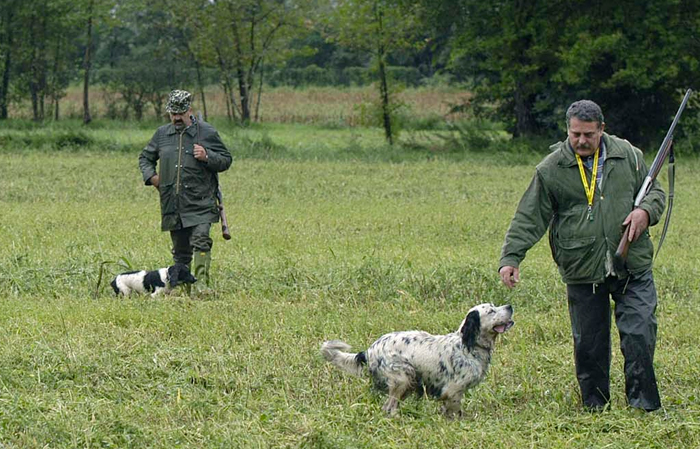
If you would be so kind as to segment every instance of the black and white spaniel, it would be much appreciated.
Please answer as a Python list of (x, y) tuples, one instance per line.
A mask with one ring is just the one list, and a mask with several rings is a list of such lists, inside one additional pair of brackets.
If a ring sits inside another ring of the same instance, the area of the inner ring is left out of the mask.
[(117, 275), (110, 284), (114, 290), (116, 295), (120, 295), (128, 296), (133, 292), (141, 294), (150, 293), (153, 298), (161, 294), (169, 294), (177, 285), (184, 284), (194, 284), (197, 280), (191, 273), (187, 265), (179, 263), (176, 264), (169, 267), (151, 271), (144, 270), (127, 272)]

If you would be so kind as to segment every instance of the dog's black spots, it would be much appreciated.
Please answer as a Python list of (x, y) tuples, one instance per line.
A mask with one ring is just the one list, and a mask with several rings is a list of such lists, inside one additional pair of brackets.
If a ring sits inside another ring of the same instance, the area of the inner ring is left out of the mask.
[(403, 337), (402, 339), (405, 345), (409, 345), (415, 340), (408, 337)]
[(387, 392), (388, 390), (388, 385), (386, 377), (385, 377), (381, 375), (376, 372), (371, 372), (373, 382), (372, 383), (374, 388), (379, 391), (382, 392)]
[(424, 388), (428, 395), (434, 398), (439, 398), (442, 396), (443, 390), (443, 385), (441, 384), (433, 384), (429, 382), (428, 382), (424, 384)]
[(113, 289), (115, 293), (115, 295), (118, 295), (119, 293), (119, 289), (117, 285), (116, 278), (112, 280), (110, 284)]
[(161, 279), (158, 271), (150, 271), (145, 274), (143, 281), (143, 284), (145, 291), (152, 293), (155, 291), (156, 287), (160, 287), (165, 288), (165, 283)]
[(462, 340), (468, 351), (472, 350), (476, 344), (480, 331), (480, 316), (478, 311), (472, 310), (467, 316), (464, 325), (462, 329)]
[(440, 398), (444, 389), (444, 385), (439, 383), (436, 384), (429, 381), (424, 380), (423, 376), (418, 375), (416, 379), (416, 391), (419, 396), (423, 396), (427, 395), (433, 398)]
[(359, 365), (365, 365), (367, 364), (367, 360), (365, 352), (364, 351), (359, 353), (355, 356), (355, 362)]
[(447, 372), (447, 368), (445, 364), (441, 361), (439, 363), (439, 371), (441, 374), (445, 374)]

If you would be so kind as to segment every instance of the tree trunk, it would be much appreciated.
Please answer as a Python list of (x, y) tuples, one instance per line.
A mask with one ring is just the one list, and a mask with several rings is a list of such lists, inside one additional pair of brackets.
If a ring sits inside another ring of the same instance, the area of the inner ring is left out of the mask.
[(383, 41), (383, 27), (382, 12), (379, 8), (377, 12), (378, 25), (379, 29), (378, 46), (377, 51), (379, 75), (380, 79), (380, 92), (382, 108), (383, 125), (385, 133), (385, 137), (389, 144), (389, 145), (393, 145), (393, 137), (389, 99), (389, 95), (385, 60), (386, 52)]
[(12, 59), (11, 60), (13, 44), (12, 38), (13, 34), (11, 28), (13, 17), (13, 12), (9, 7), (5, 13), (5, 18), (6, 52), (4, 56), (3, 66), (2, 81), (0, 85), (0, 120), (4, 120), (8, 118), (8, 93)]
[(260, 80), (258, 88), (258, 92), (257, 97), (255, 113), (255, 122), (259, 122), (259, 112), (263, 87), (264, 75), (264, 65), (263, 61), (261, 61), (260, 72)]
[(91, 57), (92, 59), (91, 49), (93, 41), (92, 31), (93, 9), (94, 0), (90, 0), (88, 7), (87, 34), (87, 41), (85, 50), (83, 68), (84, 66), (83, 95), (83, 123), (86, 125), (92, 121), (89, 104), (89, 83), (91, 67)]
[(224, 81), (222, 84), (224, 91), (226, 103), (227, 116), (230, 121), (233, 121), (233, 118), (231, 104), (228, 83)]
[(240, 100), (241, 112), (241, 121), (245, 124), (250, 122), (250, 101), (248, 85), (244, 72), (241, 68), (237, 68), (237, 74)]
[(197, 76), (198, 87), (200, 92), (204, 121), (207, 121), (208, 116), (207, 113), (207, 109), (205, 96), (201, 72), (200, 62), (195, 59), (195, 64)]
[(60, 91), (61, 87), (59, 77), (60, 79), (59, 70), (59, 60), (61, 53), (61, 39), (56, 39), (54, 62), (52, 70), (52, 79), (49, 87), (51, 104), (53, 105), (54, 117), (55, 122), (59, 120), (59, 109)]
[(236, 57), (236, 71), (238, 82), (240, 101), (240, 106), (241, 122), (246, 125), (250, 120), (250, 103), (248, 83), (245, 72), (243, 69), (243, 55), (241, 43), (237, 22), (232, 23), (233, 30), (234, 46)]
[(388, 89), (388, 85), (386, 77), (386, 71), (384, 59), (380, 57), (379, 65), (380, 87), (380, 91), (382, 106), (383, 125), (385, 132), (385, 137), (390, 145), (393, 145), (393, 136), (391, 118)]
[(518, 81), (514, 93), (514, 106), (516, 119), (515, 128), (512, 136), (516, 138), (534, 134), (535, 130), (535, 125), (531, 111), (531, 105), (528, 101), (527, 96), (522, 86), (522, 83)]

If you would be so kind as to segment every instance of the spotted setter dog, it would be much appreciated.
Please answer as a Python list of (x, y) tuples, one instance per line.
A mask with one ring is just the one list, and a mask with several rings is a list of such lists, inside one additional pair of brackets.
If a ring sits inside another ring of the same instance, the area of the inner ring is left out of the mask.
[(443, 402), (442, 411), (449, 418), (461, 415), (461, 400), (464, 392), (482, 381), (487, 373), (497, 336), (505, 332), (515, 324), (512, 320), (513, 308), (509, 305), (497, 307), (492, 304), (482, 304), (472, 308), (456, 331), (446, 335), (434, 335), (421, 331), (404, 331), (385, 334), (377, 340), (365, 351), (357, 353), (348, 352), (351, 348), (347, 343), (337, 340), (327, 341), (322, 344), (321, 353), (324, 358), (344, 371), (359, 376), (363, 375), (366, 365), (376, 387), (388, 393), (388, 398), (382, 408), (389, 415), (395, 414), (403, 397), (411, 391), (425, 392)]

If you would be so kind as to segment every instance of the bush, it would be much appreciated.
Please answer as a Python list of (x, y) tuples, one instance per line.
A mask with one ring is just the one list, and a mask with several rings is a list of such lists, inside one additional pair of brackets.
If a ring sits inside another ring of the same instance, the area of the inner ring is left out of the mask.
[(56, 135), (53, 143), (53, 147), (58, 150), (69, 148), (85, 147), (93, 144), (94, 142), (93, 138), (89, 136), (84, 132), (80, 130), (70, 130)]
[(700, 110), (686, 110), (681, 120), (682, 122), (677, 129), (681, 131), (676, 133), (674, 137), (674, 152), (683, 155), (695, 155), (700, 154)]

